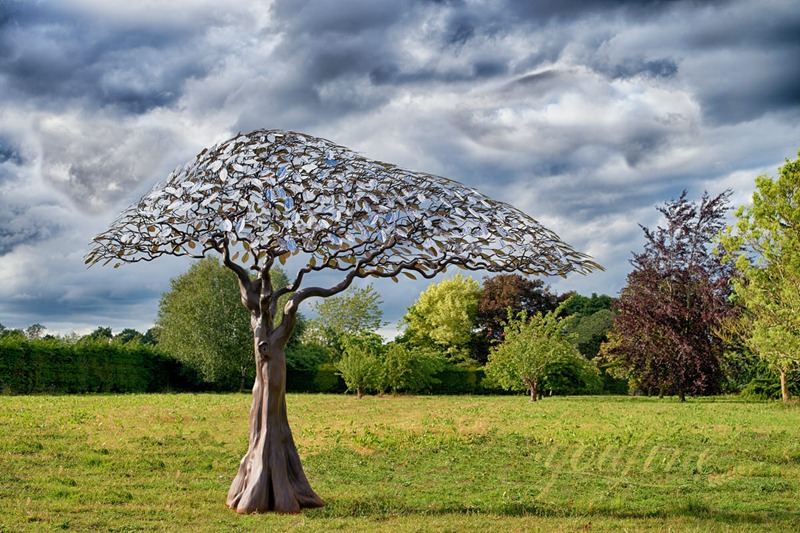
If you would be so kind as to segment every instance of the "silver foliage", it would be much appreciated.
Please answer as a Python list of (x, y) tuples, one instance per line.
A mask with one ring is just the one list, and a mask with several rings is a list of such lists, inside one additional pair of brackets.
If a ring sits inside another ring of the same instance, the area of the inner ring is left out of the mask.
[(283, 261), (290, 254), (306, 253), (308, 260), (305, 270), (337, 269), (343, 271), (357, 270), (358, 276), (395, 276), (402, 272), (412, 277), (411, 270), (430, 278), (450, 264), (473, 270), (552, 275), (576, 271), (584, 274), (600, 267), (587, 256), (572, 249), (538, 222), (511, 205), (493, 200), (455, 181), (435, 175), (412, 171), (369, 159), (330, 141), (290, 131), (258, 130), (202, 151), (195, 159), (173, 171), (164, 185), (159, 184), (116, 218), (107, 231), (97, 236), (86, 258), (87, 264), (149, 260), (165, 254), (203, 257), (211, 250), (223, 251), (240, 245), (242, 253), (230, 257), (244, 267), (258, 271), (275, 258)]

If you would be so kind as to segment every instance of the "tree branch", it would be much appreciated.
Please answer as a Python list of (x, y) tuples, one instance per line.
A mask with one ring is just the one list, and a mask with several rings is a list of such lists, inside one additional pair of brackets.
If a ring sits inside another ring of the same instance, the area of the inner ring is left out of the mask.
[(243, 305), (251, 311), (258, 311), (258, 292), (254, 286), (254, 282), (250, 277), (247, 271), (240, 265), (231, 260), (227, 237), (220, 241), (212, 240), (212, 246), (223, 256), (223, 264), (235, 273), (238, 278)]

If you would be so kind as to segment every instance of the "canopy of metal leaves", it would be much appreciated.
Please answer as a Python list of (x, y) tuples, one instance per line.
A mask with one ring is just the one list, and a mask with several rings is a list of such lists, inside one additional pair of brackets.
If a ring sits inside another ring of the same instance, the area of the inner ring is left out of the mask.
[(164, 185), (159, 184), (117, 218), (104, 233), (97, 236), (86, 258), (87, 264), (149, 260), (164, 254), (202, 257), (210, 250), (228, 248), (240, 264), (258, 270), (268, 257), (284, 258), (302, 252), (308, 255), (308, 270), (335, 268), (340, 270), (367, 269), (374, 275), (390, 275), (409, 270), (431, 276), (450, 263), (467, 269), (553, 275), (574, 271), (585, 273), (600, 267), (585, 255), (578, 253), (528, 215), (507, 204), (493, 200), (457, 182), (439, 176), (406, 170), (386, 163), (371, 160), (329, 141), (290, 131), (257, 130), (201, 152), (194, 160), (172, 172)]

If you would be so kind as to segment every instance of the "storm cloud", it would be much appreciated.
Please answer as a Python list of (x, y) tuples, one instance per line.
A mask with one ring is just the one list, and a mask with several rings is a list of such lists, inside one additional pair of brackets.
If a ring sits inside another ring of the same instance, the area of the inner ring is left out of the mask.
[[(155, 320), (158, 297), (188, 262), (173, 259), (112, 270), (83, 268), (88, 243), (123, 208), (204, 147), (257, 127), (294, 129), (327, 138), (381, 160), (454, 178), (525, 210), (578, 249), (592, 254), (608, 271), (556, 282), (556, 289), (615, 294), (624, 283), (631, 251), (642, 246), (640, 224), (658, 224), (655, 206), (687, 190), (692, 197), (734, 188), (734, 203), (748, 201), (756, 174), (774, 173), (785, 158), (794, 158), (800, 143), (800, 10), (789, 0), (589, 2), (567, 1), (291, 0), (226, 2), (195, 0), (155, 3), (66, 0), (55, 3), (12, 1), (0, 2), (0, 323), (19, 328), (38, 321), (53, 330), (87, 330), (102, 325), (145, 328)], [(424, 284), (399, 287), (379, 282), (387, 320), (394, 325)]]

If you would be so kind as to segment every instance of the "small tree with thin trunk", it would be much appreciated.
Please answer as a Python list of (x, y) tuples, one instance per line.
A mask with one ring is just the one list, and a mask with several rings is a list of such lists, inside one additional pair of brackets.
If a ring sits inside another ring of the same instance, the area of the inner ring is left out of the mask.
[[(119, 216), (105, 232), (96, 237), (86, 264), (149, 261), (165, 254), (201, 258), (215, 251), (237, 276), (243, 305), (248, 309), (253, 330), (256, 373), (250, 417), (250, 443), (228, 494), (227, 505), (241, 513), (272, 511), (288, 513), (324, 504), (307, 482), (289, 427), (285, 399), (285, 346), (296, 323), (299, 304), (311, 297), (330, 297), (347, 289), (357, 278), (419, 276), (430, 279), (452, 265), (471, 270), (551, 275), (593, 271), (600, 267), (583, 254), (575, 251), (535, 220), (507, 204), (490, 199), (452, 180), (368, 159), (330, 141), (293, 132), (258, 130), (205, 150), (185, 166), (176, 168), (165, 185), (158, 185)], [(276, 286), (269, 271), (276, 260), (282, 263), (294, 255), (298, 271), (286, 286)], [(280, 296), (293, 292), (286, 305), (278, 306)]]
[(381, 337), (375, 333), (363, 332), (359, 334), (344, 334), (340, 340), (342, 347), (342, 355), (335, 365), (338, 372), (344, 380), (348, 390), (356, 393), (358, 399), (362, 398), (364, 392), (368, 389), (378, 389), (381, 385), (382, 366), (380, 356), (383, 349)]
[(723, 233), (721, 240), (727, 251), (726, 260), (735, 265), (740, 275), (733, 279), (735, 296), (746, 312), (743, 318), (746, 325), (743, 336), (747, 345), (779, 375), (783, 402), (788, 401), (790, 396), (787, 377), (793, 369), (800, 369), (800, 255), (800, 154), (798, 160), (786, 162), (779, 170), (779, 177), (773, 180), (768, 174), (756, 177), (756, 190), (749, 205), (740, 207), (736, 212), (737, 222)]
[(529, 318), (525, 311), (520, 312), (516, 317), (510, 314), (504, 332), (505, 341), (491, 350), (485, 369), (486, 375), (490, 382), (494, 383), (507, 390), (527, 389), (530, 395), (531, 402), (541, 395), (543, 382), (552, 366), (558, 363), (570, 364), (583, 371), (598, 373), (593, 363), (583, 357), (564, 332), (571, 318), (559, 318), (560, 308), (544, 314), (538, 312)]

